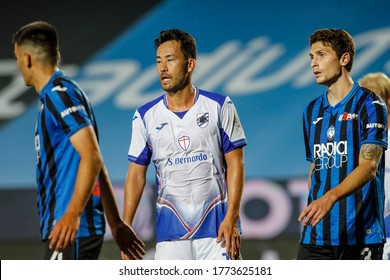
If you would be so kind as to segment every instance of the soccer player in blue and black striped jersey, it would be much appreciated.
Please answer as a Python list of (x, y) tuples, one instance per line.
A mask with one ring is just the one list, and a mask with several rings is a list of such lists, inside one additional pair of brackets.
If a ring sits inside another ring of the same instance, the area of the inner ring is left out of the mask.
[(59, 70), (58, 65), (60, 57), (58, 39), (58, 33), (55, 27), (45, 22), (40, 21), (27, 24), (16, 32), (13, 39), (14, 51), (18, 67), (27, 86), (33, 86), (39, 95), (40, 103), (35, 135), (37, 192), (38, 206), (40, 221), (41, 237), (46, 245), (45, 259), (98, 259), (105, 231), (105, 221), (103, 206), (106, 212), (107, 219), (118, 247), (132, 259), (140, 259), (144, 253), (143, 242), (139, 239), (130, 226), (125, 223), (120, 216), (113, 193), (113, 189), (98, 146), (96, 121), (90, 104), (85, 94), (76, 83)]
[(307, 159), (310, 163), (308, 205), (298, 217), (304, 224), (300, 242), (297, 259), (320, 259), (324, 260), (341, 259), (382, 259), (383, 246), (385, 241), (384, 210), (384, 159), (382, 155), (387, 148), (387, 109), (383, 100), (370, 90), (360, 87), (358, 83), (354, 82), (350, 74), (355, 54), (355, 47), (352, 36), (342, 29), (320, 29), (310, 35), (310, 51), (311, 65), (317, 83), (327, 87), (327, 92), (309, 103), (304, 112), (303, 125)]

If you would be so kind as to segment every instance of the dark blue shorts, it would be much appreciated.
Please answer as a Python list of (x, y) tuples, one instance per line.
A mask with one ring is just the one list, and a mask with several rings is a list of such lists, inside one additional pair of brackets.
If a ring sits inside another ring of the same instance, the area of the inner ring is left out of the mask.
[(83, 238), (76, 238), (74, 244), (70, 247), (69, 247), (64, 251), (56, 251), (49, 248), (50, 241), (45, 241), (45, 249), (44, 260), (97, 260), (99, 257), (101, 249), (103, 244), (104, 237), (103, 235), (94, 236)]
[(304, 244), (300, 244), (298, 249), (297, 260), (382, 260), (383, 250), (384, 244), (371, 244), (352, 246), (320, 246)]

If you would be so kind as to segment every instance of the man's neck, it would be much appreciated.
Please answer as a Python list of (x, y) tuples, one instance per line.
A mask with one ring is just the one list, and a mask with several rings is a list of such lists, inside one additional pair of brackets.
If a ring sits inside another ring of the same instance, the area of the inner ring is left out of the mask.
[(40, 92), (42, 89), (48, 82), (54, 73), (59, 70), (58, 67), (42, 67), (37, 72), (35, 76), (34, 83), (34, 85), (33, 85), (37, 93), (41, 93)]
[(348, 75), (344, 76), (342, 76), (334, 83), (328, 87), (327, 95), (328, 99), (330, 105), (333, 106), (340, 102), (345, 96), (347, 96), (350, 91), (353, 88), (354, 84), (352, 78)]
[(191, 85), (189, 85), (181, 90), (173, 93), (167, 92), (166, 96), (167, 96), (168, 109), (174, 112), (182, 112), (190, 110), (194, 104), (195, 98), (195, 88)]

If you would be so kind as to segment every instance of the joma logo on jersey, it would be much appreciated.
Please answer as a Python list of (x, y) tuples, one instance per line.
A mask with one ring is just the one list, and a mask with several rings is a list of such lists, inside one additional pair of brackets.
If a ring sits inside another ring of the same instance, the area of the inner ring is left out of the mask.
[(343, 114), (339, 116), (338, 120), (341, 121), (355, 120), (358, 119), (358, 114), (352, 113), (353, 114), (346, 112), (343, 113)]
[(83, 105), (79, 105), (77, 106), (73, 106), (66, 109), (61, 112), (61, 117), (63, 118), (68, 115), (77, 111), (81, 110), (85, 110), (85, 107)]
[(323, 143), (314, 145), (314, 169), (317, 170), (327, 169), (334, 168), (341, 168), (345, 162), (346, 163), (348, 159), (347, 154), (347, 141), (342, 141), (338, 142), (330, 142), (325, 144)]

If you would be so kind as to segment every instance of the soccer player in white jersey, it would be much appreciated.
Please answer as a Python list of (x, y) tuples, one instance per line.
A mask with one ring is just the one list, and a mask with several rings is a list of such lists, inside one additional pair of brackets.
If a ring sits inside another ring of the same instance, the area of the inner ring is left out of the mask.
[(193, 86), (191, 80), (196, 64), (196, 42), (190, 34), (179, 29), (163, 30), (154, 42), (157, 52), (156, 59), (157, 69), (162, 89), (166, 92), (162, 96), (142, 106), (135, 112), (132, 123), (132, 136), (128, 156), (130, 163), (125, 185), (124, 218), (131, 225), (145, 185), (147, 167), (152, 160), (156, 170), (156, 185), (158, 197), (156, 203), (156, 250), (155, 259), (185, 259), (189, 260), (206, 259), (240, 259), (241, 233), (239, 214), (244, 181), (244, 155), (243, 148), (247, 142), (236, 109), (229, 97), (204, 91)]
[[(380, 72), (376, 72), (367, 74), (359, 80), (359, 84), (363, 87), (367, 88), (372, 91), (379, 95), (385, 102), (388, 110), (388, 115), (390, 112), (390, 78), (384, 73)], [(383, 258), (385, 260), (390, 260), (390, 151), (386, 149), (385, 156), (385, 200), (384, 209), (386, 232), (386, 243), (384, 247)], [(388, 129), (388, 134), (390, 137), (390, 129)], [(390, 124), (388, 122), (388, 128), (390, 128)]]

